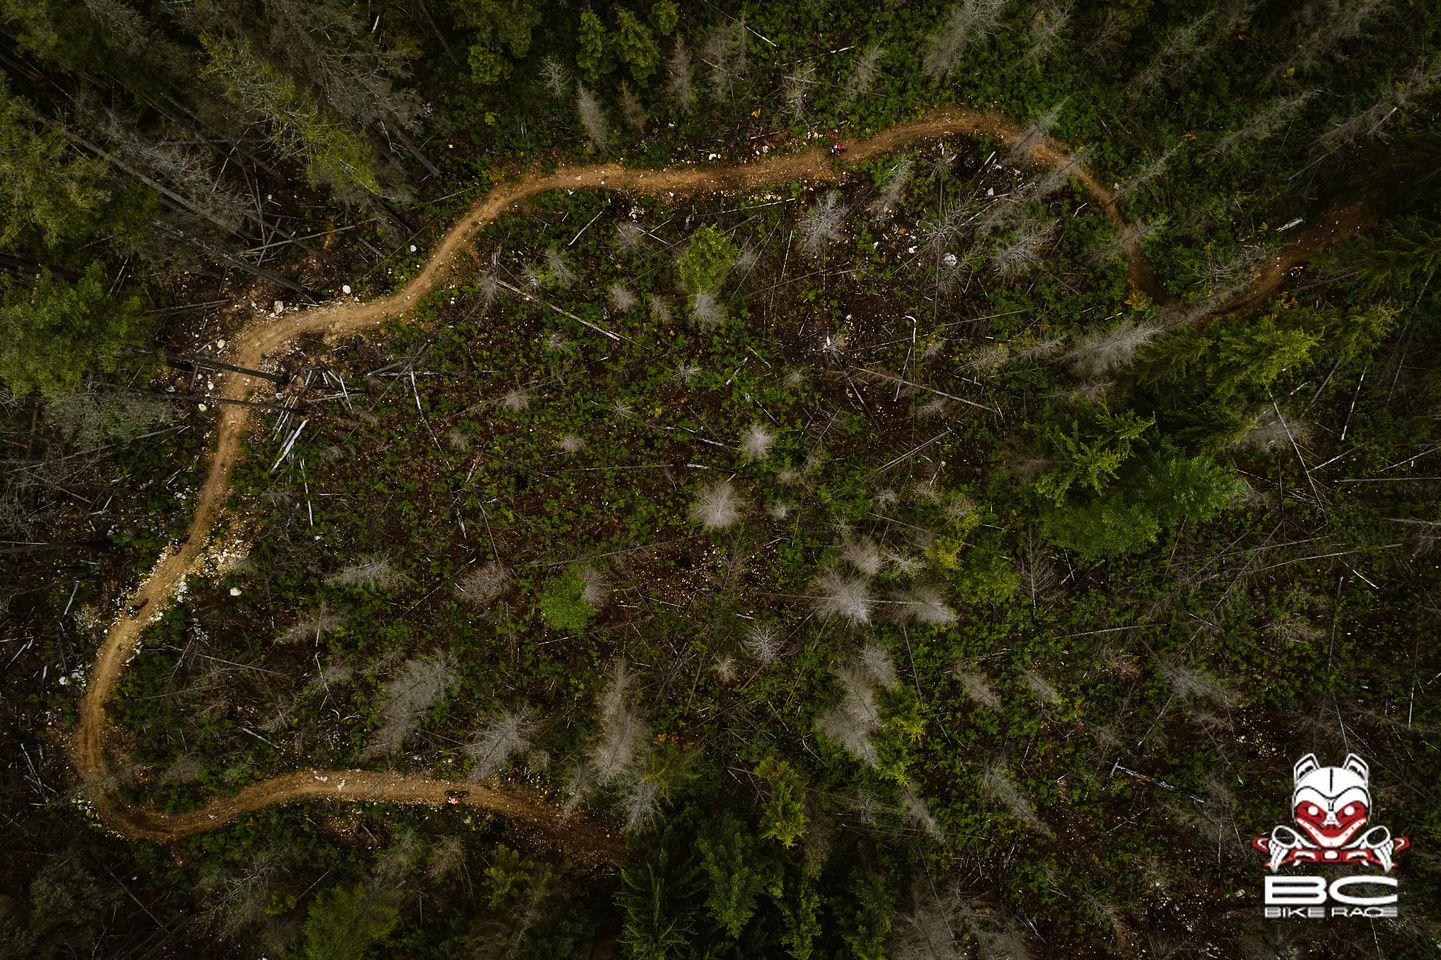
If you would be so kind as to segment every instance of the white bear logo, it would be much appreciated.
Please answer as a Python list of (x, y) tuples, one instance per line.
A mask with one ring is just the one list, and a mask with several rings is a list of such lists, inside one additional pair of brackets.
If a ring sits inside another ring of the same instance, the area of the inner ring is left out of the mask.
[(1295, 863), (1373, 864), (1389, 872), (1394, 864), (1394, 856), (1410, 845), (1405, 837), (1393, 837), (1385, 826), (1377, 826), (1361, 832), (1368, 822), (1372, 807), (1368, 764), (1356, 754), (1348, 754), (1341, 766), (1321, 766), (1315, 754), (1309, 752), (1295, 764), (1292, 812), (1297, 829), (1287, 825), (1277, 825), (1268, 836), (1254, 837), (1253, 845), (1269, 857), (1268, 867), (1273, 871)]

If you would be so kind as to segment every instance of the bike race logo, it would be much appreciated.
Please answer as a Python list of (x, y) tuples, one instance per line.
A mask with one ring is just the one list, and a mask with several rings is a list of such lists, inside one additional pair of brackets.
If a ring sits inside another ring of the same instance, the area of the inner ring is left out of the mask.
[[(1387, 826), (1368, 826), (1373, 807), (1367, 762), (1355, 754), (1348, 754), (1341, 766), (1321, 766), (1315, 754), (1308, 753), (1295, 764), (1291, 810), (1295, 826), (1279, 824), (1267, 835), (1254, 837), (1253, 846), (1268, 857), (1267, 867), (1273, 873), (1265, 878), (1265, 916), (1269, 918), (1318, 918), (1334, 916), (1396, 917), (1397, 880), (1390, 876), (1397, 855), (1409, 847), (1407, 837), (1393, 836)], [(1352, 873), (1329, 879), (1319, 876), (1281, 876), (1281, 869), (1297, 866), (1360, 866), (1380, 869), (1381, 873)], [(1353, 891), (1358, 887), (1381, 887), (1386, 893), (1365, 895)]]

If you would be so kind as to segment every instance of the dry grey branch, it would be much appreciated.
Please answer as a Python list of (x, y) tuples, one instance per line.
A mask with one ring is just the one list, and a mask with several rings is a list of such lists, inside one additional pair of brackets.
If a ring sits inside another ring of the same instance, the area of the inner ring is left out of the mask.
[(576, 83), (576, 105), (578, 117), (587, 137), (594, 148), (598, 150), (604, 149), (609, 139), (609, 128), (603, 108), (595, 95), (582, 84)]
[(649, 727), (633, 700), (632, 677), (629, 666), (621, 660), (613, 670), (611, 680), (600, 702), (600, 735), (590, 752), (590, 770), (600, 783), (609, 783), (626, 776), (638, 776), (638, 768), (643, 764), (650, 737)]
[(529, 709), (523, 709), (502, 711), (480, 728), (464, 749), (465, 753), (477, 762), (471, 774), (472, 782), (491, 778), (516, 756), (528, 750), (537, 727)]
[(1006, 808), (1014, 817), (1039, 834), (1050, 837), (1053, 833), (1037, 813), (1033, 805), (1021, 792), (1019, 787), (1010, 776), (1002, 764), (997, 763), (988, 770), (981, 782), (982, 793)]
[(814, 605), (817, 613), (823, 617), (839, 619), (855, 624), (864, 624), (870, 621), (871, 598), (868, 577), (857, 575), (848, 575), (833, 567), (823, 574), (813, 585)]
[(359, 563), (345, 567), (333, 573), (325, 579), (328, 584), (342, 588), (367, 590), (379, 592), (402, 588), (411, 582), (411, 578), (396, 568), (389, 559), (377, 556), (365, 559)]
[(1090, 335), (1077, 344), (1068, 355), (1073, 371), (1080, 376), (1093, 379), (1109, 376), (1130, 363), (1136, 351), (1146, 344), (1159, 333), (1158, 329), (1126, 319), (1113, 328)]
[(479, 608), (486, 608), (502, 595), (508, 586), (512, 573), (506, 566), (495, 561), (490, 561), (469, 570), (457, 580), (455, 587), (456, 595)]
[(456, 675), (447, 653), (441, 652), (433, 655), (417, 657), (407, 662), (383, 690), (382, 727), (374, 733), (362, 756), (367, 759), (385, 755), (401, 748), (406, 740), (415, 732), (423, 715), (444, 698)]
[(744, 504), (728, 481), (722, 481), (702, 488), (689, 510), (691, 520), (708, 530), (722, 530), (733, 526), (740, 520), (740, 512)]

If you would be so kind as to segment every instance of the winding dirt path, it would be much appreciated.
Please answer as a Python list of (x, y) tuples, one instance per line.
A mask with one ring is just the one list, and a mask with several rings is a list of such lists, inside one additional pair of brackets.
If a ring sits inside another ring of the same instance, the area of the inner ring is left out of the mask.
[[(146, 620), (117, 618), (98, 650), (80, 706), (79, 722), (72, 741), (73, 760), (85, 792), (102, 822), (126, 836), (166, 842), (217, 828), (263, 808), (312, 799), (430, 804), (445, 803), (449, 790), (464, 793), (459, 802), (520, 822), (561, 840), (581, 857), (597, 862), (624, 856), (625, 842), (601, 824), (571, 815), (533, 791), (510, 785), (467, 786), (424, 777), (356, 770), (305, 770), (274, 777), (213, 800), (197, 811), (175, 814), (119, 803), (111, 786), (106, 748), (106, 704), (113, 695), (123, 664), (135, 654)], [(331, 339), (367, 330), (407, 312), (446, 279), (455, 260), (476, 233), (514, 203), (549, 189), (608, 189), (650, 194), (743, 190), (785, 181), (838, 182), (843, 175), (822, 147), (745, 164), (713, 167), (679, 166), (657, 170), (629, 169), (613, 164), (562, 167), (552, 174), (534, 175), (497, 186), (475, 203), (439, 242), (420, 273), (397, 292), (366, 302), (338, 301), (280, 317), (257, 317), (232, 337), (227, 362), (256, 369), (266, 357), (302, 335), (317, 333)], [(1112, 192), (1077, 163), (1077, 158), (1058, 143), (1030, 136), (1022, 126), (997, 113), (950, 106), (932, 111), (917, 120), (896, 126), (849, 146), (847, 160), (858, 161), (880, 156), (914, 141), (952, 135), (989, 135), (1028, 154), (1033, 164), (1068, 168), (1118, 228), (1130, 283), (1159, 302), (1169, 302), (1141, 251), (1133, 228), (1118, 213)], [(185, 577), (199, 568), (221, 511), (252, 408), (221, 403), (208, 473), (196, 496), (195, 510), (183, 547), (162, 557), (129, 599), (155, 618), (171, 600)], [(1208, 313), (1228, 312), (1264, 298), (1283, 282), (1286, 269), (1305, 254), (1295, 245), (1234, 303)], [(222, 374), (218, 396), (230, 400), (246, 400), (251, 386), (241, 375)], [(1307, 237), (1313, 244), (1335, 233)]]

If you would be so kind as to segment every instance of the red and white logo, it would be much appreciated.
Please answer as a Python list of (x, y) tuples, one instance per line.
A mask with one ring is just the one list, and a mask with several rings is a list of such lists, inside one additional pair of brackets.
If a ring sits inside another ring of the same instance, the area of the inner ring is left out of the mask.
[(1284, 824), (1275, 826), (1269, 835), (1254, 837), (1253, 846), (1268, 857), (1268, 866), (1273, 872), (1294, 864), (1365, 864), (1377, 866), (1387, 873), (1392, 869), (1395, 856), (1410, 846), (1406, 837), (1393, 837), (1386, 826), (1367, 827), (1372, 808), (1368, 764), (1356, 754), (1348, 754), (1341, 766), (1322, 767), (1315, 755), (1308, 753), (1295, 764), (1292, 812), (1296, 828)]

